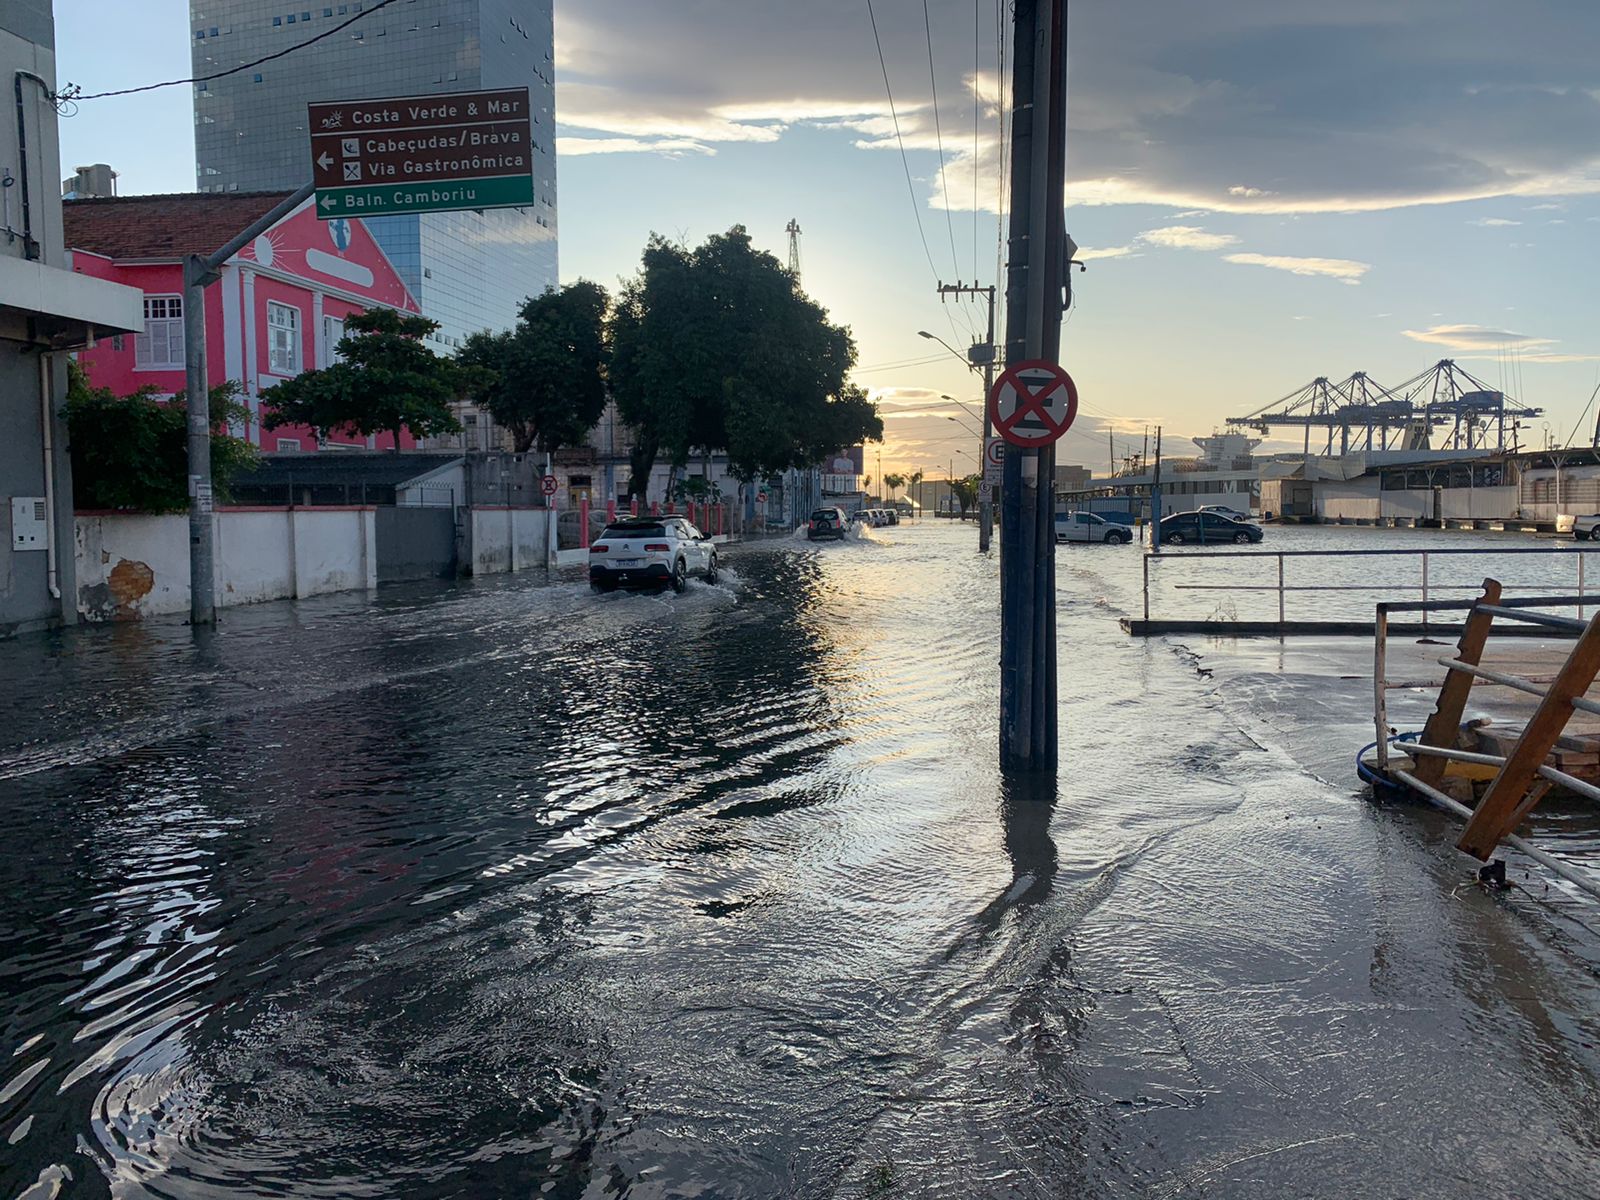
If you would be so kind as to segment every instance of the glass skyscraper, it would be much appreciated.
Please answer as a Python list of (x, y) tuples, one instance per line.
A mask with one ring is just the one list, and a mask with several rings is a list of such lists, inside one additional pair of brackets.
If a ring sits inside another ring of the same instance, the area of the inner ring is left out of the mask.
[(448, 350), (473, 330), (511, 326), (522, 299), (558, 282), (558, 258), (553, 69), (553, 0), (389, 0), (351, 0), (333, 4), (288, 0), (190, 0), (193, 73), (198, 78), (234, 68), (315, 38), (360, 15), (348, 28), (272, 61), (194, 87), (197, 190), (201, 192), (294, 189), (309, 180), (311, 170), (306, 108), (309, 102), (443, 93), (526, 86), (531, 91), (535, 204), (527, 208), (368, 218), (366, 223), (417, 297), (425, 315), (441, 323), (439, 339)]

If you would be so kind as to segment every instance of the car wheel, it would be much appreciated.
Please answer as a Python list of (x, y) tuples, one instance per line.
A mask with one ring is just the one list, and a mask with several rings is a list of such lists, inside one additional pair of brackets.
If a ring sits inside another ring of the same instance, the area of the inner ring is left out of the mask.
[(1116, 545), (1121, 544), (1127, 540), (1125, 535), (1117, 531), (1113, 531), (1106, 534), (1105, 541), (1107, 544)]
[(1184, 544), (1185, 538), (1182, 533), (1173, 533), (1164, 537), (1163, 540), (1167, 543), (1175, 545), (1180, 545)]
[(671, 586), (674, 593), (683, 594), (687, 589), (688, 580), (685, 561), (681, 558), (675, 562), (671, 578)]
[(613, 585), (594, 580), (590, 580), (590, 587), (591, 591), (597, 594), (607, 593), (613, 590)]
[(718, 583), (720, 576), (717, 558), (714, 552), (710, 556), (705, 575), (705, 581), (710, 585), (715, 585)]
[(1233, 539), (1236, 544), (1247, 544), (1252, 540), (1250, 536), (1247, 532), (1241, 531), (1236, 533)]
[(1589, 540), (1596, 541), (1600, 541), (1600, 524), (1597, 524), (1588, 534)]

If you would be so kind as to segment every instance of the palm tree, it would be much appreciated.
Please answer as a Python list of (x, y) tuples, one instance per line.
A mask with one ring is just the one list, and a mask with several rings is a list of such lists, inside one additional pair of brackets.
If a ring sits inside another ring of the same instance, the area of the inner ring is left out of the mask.
[(890, 495), (890, 503), (894, 504), (894, 498), (893, 493), (902, 487), (905, 483), (905, 479), (903, 475), (896, 473), (883, 475), (883, 483), (889, 489)]
[(921, 501), (920, 486), (924, 477), (924, 473), (921, 469), (917, 469), (910, 474), (909, 479), (910, 488), (916, 497), (916, 506), (920, 511), (921, 505)]

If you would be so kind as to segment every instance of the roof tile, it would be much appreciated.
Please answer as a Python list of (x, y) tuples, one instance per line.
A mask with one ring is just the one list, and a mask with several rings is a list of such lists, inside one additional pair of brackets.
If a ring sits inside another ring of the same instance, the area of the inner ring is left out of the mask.
[(236, 234), (290, 195), (286, 192), (188, 193), (63, 200), (66, 247), (104, 255), (114, 260), (175, 260), (191, 253), (208, 254), (222, 247)]

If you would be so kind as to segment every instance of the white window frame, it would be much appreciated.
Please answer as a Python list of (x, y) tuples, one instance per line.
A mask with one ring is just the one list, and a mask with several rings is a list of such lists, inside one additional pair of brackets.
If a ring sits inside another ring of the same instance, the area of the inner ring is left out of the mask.
[[(266, 310), (268, 361), (268, 373), (285, 377), (297, 376), (303, 370), (302, 335), (302, 309), (276, 300), (268, 300)], [(287, 362), (281, 357), (277, 336), (280, 332), (289, 335), (288, 348), (290, 352)], [(279, 324), (275, 319), (280, 314), (292, 314), (288, 324)]]
[(299, 437), (277, 437), (276, 442), (276, 453), (303, 452), (303, 443)]
[[(167, 371), (184, 369), (183, 296), (171, 294), (156, 294), (144, 296), (144, 330), (135, 338), (135, 369), (139, 371)], [(164, 356), (158, 356), (156, 352), (158, 346), (162, 348)]]
[(323, 356), (322, 361), (324, 368), (344, 360), (336, 348), (346, 335), (346, 317), (337, 317), (325, 314), (323, 318)]

